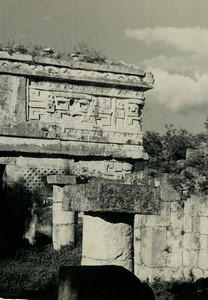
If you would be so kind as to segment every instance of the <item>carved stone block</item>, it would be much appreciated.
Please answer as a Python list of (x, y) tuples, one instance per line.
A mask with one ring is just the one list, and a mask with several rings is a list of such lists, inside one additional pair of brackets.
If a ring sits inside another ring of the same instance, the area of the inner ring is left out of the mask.
[(143, 184), (132, 184), (134, 185), (125, 184), (119, 180), (110, 180), (98, 178), (92, 178), (88, 183), (66, 186), (64, 187), (63, 206), (63, 210), (79, 211), (88, 212), (114, 212), (127, 213), (158, 214), (160, 210), (160, 199), (157, 188), (153, 187)]

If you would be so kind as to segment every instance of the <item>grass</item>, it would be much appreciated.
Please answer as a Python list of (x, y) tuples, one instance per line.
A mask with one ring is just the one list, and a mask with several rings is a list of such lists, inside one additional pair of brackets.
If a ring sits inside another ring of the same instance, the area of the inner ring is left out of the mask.
[(155, 281), (150, 285), (154, 293), (157, 300), (207, 300), (208, 298), (208, 278), (203, 278), (199, 279), (194, 282), (188, 282), (176, 281), (168, 282), (162, 281), (159, 279), (155, 279)]
[[(49, 291), (54, 295), (54, 300), (56, 297), (58, 283), (59, 269), (61, 265), (67, 266), (68, 265), (79, 265), (81, 257), (81, 249), (80, 245), (73, 249), (68, 246), (63, 247), (60, 251), (53, 250), (52, 245), (38, 245), (40, 246), (28, 247), (22, 247), (13, 251), (7, 252), (0, 261), (0, 297), (16, 297), (27, 298), (33, 295), (43, 294)], [(52, 300), (51, 295), (50, 298)]]

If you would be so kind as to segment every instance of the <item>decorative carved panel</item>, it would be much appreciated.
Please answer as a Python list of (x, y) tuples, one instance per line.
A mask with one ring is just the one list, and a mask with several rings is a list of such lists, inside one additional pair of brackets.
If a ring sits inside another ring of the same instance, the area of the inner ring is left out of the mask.
[[(64, 139), (118, 143), (141, 144), (141, 119), (143, 104), (142, 95), (137, 93), (140, 98), (136, 98), (136, 92), (125, 95), (122, 90), (111, 91), (106, 89), (107, 95), (103, 97), (103, 89), (99, 87), (83, 86), (79, 88), (75, 85), (54, 83), (39, 81), (31, 81), (28, 90), (28, 120), (37, 120), (42, 122), (45, 126), (49, 128), (48, 135), (50, 138), (50, 130), (53, 131), (55, 126), (59, 132), (60, 136)], [(133, 98), (128, 97), (132, 94)], [(119, 97), (119, 91), (121, 95)]]

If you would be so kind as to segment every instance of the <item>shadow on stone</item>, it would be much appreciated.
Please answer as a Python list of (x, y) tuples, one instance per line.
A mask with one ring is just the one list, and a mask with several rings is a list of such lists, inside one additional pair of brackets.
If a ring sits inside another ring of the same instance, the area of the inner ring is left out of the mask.
[(59, 295), (58, 300), (70, 299), (75, 300), (140, 300), (155, 300), (154, 294), (151, 289), (148, 285), (143, 283), (134, 275), (129, 271), (122, 267), (109, 265), (110, 266), (78, 266), (60, 267)]
[[(0, 196), (0, 229), (1, 227), (0, 236), (0, 257), (7, 256), (9, 255), (17, 249), (29, 245), (29, 239), (26, 238), (25, 234), (30, 227), (31, 220), (33, 220), (33, 216), (32, 212), (33, 210), (34, 204), (41, 202), (41, 196), (39, 191), (37, 190), (32, 193), (32, 192), (26, 189), (24, 185), (21, 181), (3, 185), (1, 179)], [(37, 232), (34, 232), (34, 237), (39, 241), (40, 239), (42, 244), (51, 242), (48, 237), (42, 236), (35, 236)], [(3, 171), (1, 175), (2, 178)]]

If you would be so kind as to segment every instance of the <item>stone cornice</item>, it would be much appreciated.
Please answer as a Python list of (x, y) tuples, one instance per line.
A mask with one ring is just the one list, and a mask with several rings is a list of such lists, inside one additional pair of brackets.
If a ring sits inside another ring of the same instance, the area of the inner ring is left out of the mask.
[(88, 83), (97, 85), (108, 86), (121, 87), (138, 90), (146, 91), (152, 88), (153, 78), (152, 76), (137, 68), (122, 65), (120, 66), (116, 65), (87, 63), (75, 61), (65, 61), (57, 59), (41, 57), (33, 57), (29, 55), (14, 54), (12, 55), (6, 52), (0, 52), (0, 73), (43, 78), (48, 79), (68, 81), (76, 81), (84, 83)]

